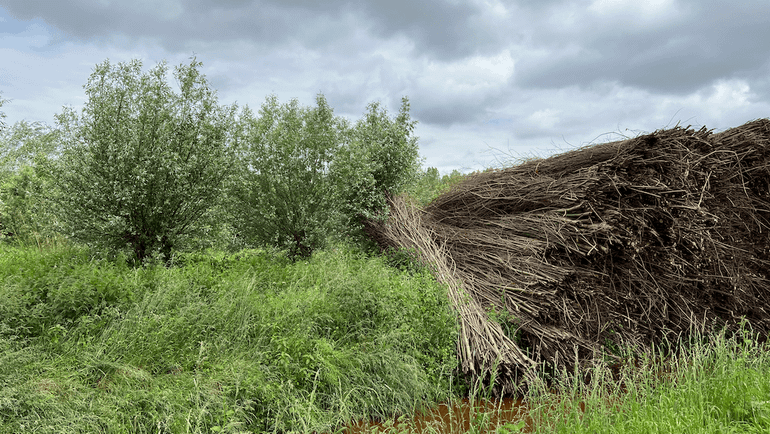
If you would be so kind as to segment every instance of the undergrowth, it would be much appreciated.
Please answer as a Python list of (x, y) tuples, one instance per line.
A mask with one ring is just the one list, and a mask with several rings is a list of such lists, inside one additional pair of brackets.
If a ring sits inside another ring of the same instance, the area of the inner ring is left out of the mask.
[(753, 334), (747, 323), (736, 333), (729, 333), (722, 329), (706, 335), (696, 333), (689, 339), (663, 346), (646, 353), (627, 353), (627, 363), (619, 367), (600, 361), (596, 366), (580, 372), (562, 372), (554, 377), (555, 382), (534, 384), (517, 403), (504, 405), (481, 386), (471, 388), (469, 398), (461, 401), (454, 399), (446, 405), (454, 411), (443, 418), (434, 413), (428, 413), (415, 418), (402, 416), (376, 424), (359, 426), (348, 432), (401, 434), (522, 433), (577, 433), (606, 434), (669, 433), (770, 433), (770, 355), (767, 344)]
[(424, 271), (397, 271), (377, 258), (366, 258), (344, 248), (319, 252), (308, 260), (291, 263), (278, 253), (256, 250), (230, 255), (216, 253), (181, 255), (172, 267), (154, 265), (134, 269), (119, 259), (110, 261), (92, 259), (86, 250), (71, 247), (47, 250), (4, 246), (0, 262), (0, 356), (0, 433), (85, 433), (330, 432), (352, 421), (410, 412), (422, 406), (447, 399), (452, 392), (448, 380), (456, 367), (455, 355), (456, 323), (443, 288)]
[[(158, 264), (133, 269), (119, 258), (111, 261), (93, 259), (85, 249), (64, 246), (48, 249), (1, 246), (0, 265), (0, 421), (0, 433), (151, 433), (342, 432), (351, 421), (378, 420), (383, 422), (370, 430), (394, 433), (445, 432), (437, 422), (419, 425), (410, 416), (439, 402), (460, 403), (454, 387), (456, 323), (443, 289), (420, 267), (387, 265), (393, 258), (367, 258), (345, 248), (318, 252), (309, 260), (292, 263), (278, 253), (256, 249), (229, 255), (216, 252), (180, 255), (169, 268)], [(770, 360), (765, 343), (745, 324), (737, 334), (721, 330), (657, 348), (648, 354), (628, 354), (629, 362), (614, 371), (603, 361), (582, 374), (563, 372), (548, 386), (532, 386), (524, 398), (527, 414), (520, 420), (502, 419), (502, 407), (489, 406), (490, 391), (480, 386), (469, 388), (469, 414), (448, 422), (453, 432), (634, 433), (770, 433)]]

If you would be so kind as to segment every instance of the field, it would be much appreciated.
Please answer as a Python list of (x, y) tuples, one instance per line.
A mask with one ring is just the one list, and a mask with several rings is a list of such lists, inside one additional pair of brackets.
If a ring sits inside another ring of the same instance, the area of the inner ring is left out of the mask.
[[(423, 270), (402, 264), (399, 270), (385, 257), (369, 257), (342, 247), (316, 253), (310, 260), (293, 263), (274, 251), (250, 250), (231, 255), (216, 253), (182, 255), (174, 266), (128, 267), (124, 262), (93, 259), (85, 249), (63, 246), (45, 249), (3, 246), (0, 267), (0, 382), (0, 433), (88, 433), (339, 432), (355, 420), (380, 420), (372, 429), (390, 432), (439, 432), (438, 422), (415, 422), (412, 415), (439, 403), (489, 397), (486, 387), (464, 383), (456, 374), (455, 340), (458, 327), (444, 288)], [(464, 420), (457, 416), (446, 424), (458, 432), (634, 432), (766, 432), (770, 427), (770, 361), (765, 346), (746, 329), (731, 336), (717, 332), (696, 342), (679, 343), (679, 354), (662, 347), (648, 357), (628, 355), (623, 366), (598, 365), (579, 381), (569, 375), (554, 375), (551, 385), (530, 389), (524, 397), (526, 418), (495, 426), (491, 423), (500, 411), (476, 404)]]
[(451, 376), (456, 364), (454, 355), (455, 321), (442, 287), (420, 270), (398, 271), (377, 258), (368, 258), (346, 249), (320, 252), (308, 261), (292, 263), (283, 256), (264, 251), (245, 251), (235, 255), (198, 254), (181, 257), (176, 267), (151, 266), (135, 269), (121, 262), (90, 259), (85, 249), (69, 248), (39, 249), (3, 247), (0, 294), (0, 433), (128, 432), (133, 433), (184, 432), (306, 432), (331, 430), (353, 420), (410, 411), (424, 403), (449, 399)]
[[(173, 70), (180, 92), (168, 83), (165, 62), (144, 74), (141, 61), (98, 65), (85, 87), (88, 101), (80, 114), (66, 107), (54, 127), (24, 121), (0, 130), (0, 433), (133, 433), (578, 432), (770, 432), (770, 367), (766, 339), (770, 326), (770, 257), (770, 119), (760, 119), (720, 133), (679, 127), (483, 172), (440, 176), (437, 168), (422, 169), (408, 97), (393, 117), (375, 101), (355, 123), (336, 115), (322, 94), (310, 108), (268, 97), (257, 113), (247, 107), (220, 106), (196, 59)], [(447, 409), (439, 422), (433, 414)]]

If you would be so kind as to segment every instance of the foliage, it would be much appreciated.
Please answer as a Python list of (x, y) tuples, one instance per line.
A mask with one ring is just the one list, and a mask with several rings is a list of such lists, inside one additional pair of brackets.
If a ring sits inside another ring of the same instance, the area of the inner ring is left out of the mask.
[(4, 178), (18, 171), (25, 166), (34, 166), (37, 160), (44, 158), (52, 158), (56, 156), (58, 148), (58, 132), (41, 122), (33, 122), (21, 121), (4, 131), (0, 132), (0, 177)]
[(236, 108), (219, 106), (215, 93), (199, 70), (201, 63), (192, 58), (190, 64), (177, 66), (174, 72), (179, 88), (176, 92), (167, 82), (167, 66), (162, 62), (146, 73), (142, 73), (142, 63), (137, 60), (112, 66), (108, 60), (98, 65), (85, 86), (88, 99), (80, 116), (71, 107), (56, 117), (63, 139), (63, 153), (52, 173), (59, 189), (56, 199), (68, 236), (111, 252), (131, 249), (134, 260), (140, 262), (155, 254), (160, 254), (168, 260), (173, 250), (195, 233), (199, 222), (220, 200), (224, 192), (224, 183), (232, 164), (231, 133)]
[(30, 243), (38, 245), (56, 238), (55, 227), (56, 222), (48, 193), (52, 188), (52, 182), (40, 169), (49, 164), (56, 155), (58, 144), (56, 131), (41, 123), (21, 121), (0, 134), (0, 228), (4, 237), (18, 243)]
[(456, 322), (447, 302), (446, 289), (425, 273), (401, 273), (385, 265), (380, 259), (363, 257), (345, 249), (320, 251), (307, 261), (290, 261), (274, 252), (252, 250), (229, 254), (216, 252), (175, 255), (176, 268), (157, 265), (131, 269), (125, 262), (90, 259), (85, 249), (37, 249), (0, 246), (0, 297), (7, 301), (0, 306), (0, 432), (330, 432), (350, 421), (407, 412), (449, 396), (449, 377), (457, 364), (455, 356)]
[[(4, 111), (0, 111), (0, 132), (4, 132), (3, 131), (6, 127), (5, 121), (4, 120), (7, 116), (5, 112)], [(0, 107), (1, 109), (3, 105), (9, 101), (4, 99), (0, 96)]]
[(420, 206), (424, 206), (443, 193), (449, 190), (454, 185), (461, 181), (466, 177), (460, 172), (454, 169), (450, 174), (441, 176), (437, 168), (429, 167), (420, 172), (416, 182), (409, 188), (408, 192), (411, 197), (415, 199)]
[(275, 96), (268, 97), (256, 117), (248, 112), (244, 113), (239, 134), (243, 141), (239, 176), (233, 184), (232, 203), (239, 234), (252, 245), (271, 245), (288, 250), (290, 258), (305, 258), (332, 240), (360, 235), (361, 219), (383, 213), (386, 194), (396, 194), (408, 188), (415, 181), (419, 168), (417, 140), (413, 135), (415, 122), (410, 119), (408, 99), (404, 99), (398, 115), (392, 119), (379, 103), (370, 103), (364, 116), (352, 126), (345, 119), (335, 116), (323, 95), (317, 95), (315, 107), (301, 107), (295, 99), (281, 106)]
[(386, 211), (385, 201), (387, 194), (396, 195), (406, 190), (417, 180), (420, 168), (417, 140), (413, 133), (416, 123), (410, 116), (410, 105), (408, 99), (404, 96), (398, 114), (394, 117), (390, 117), (385, 109), (377, 102), (369, 104), (363, 117), (356, 122), (350, 133), (350, 145), (341, 149), (331, 168), (331, 173), (340, 207), (342, 220), (341, 225), (348, 234), (359, 235), (363, 218), (382, 216)]
[(40, 250), (23, 247), (4, 246), (0, 269), (0, 298), (7, 301), (0, 306), (0, 320), (18, 335), (25, 337), (40, 336), (53, 327), (62, 326), (68, 327), (85, 314), (97, 314), (105, 308), (130, 300), (135, 292), (125, 281), (127, 270), (119, 263), (107, 263), (95, 268), (85, 250), (71, 247)]
[(242, 135), (244, 143), (239, 177), (233, 184), (234, 207), (239, 233), (250, 243), (258, 245), (271, 245), (288, 250), (290, 258), (307, 257), (315, 250), (323, 246), (332, 227), (335, 211), (332, 186), (328, 179), (328, 168), (342, 142), (345, 125), (343, 120), (334, 116), (331, 108), (323, 96), (318, 94), (315, 107), (301, 107), (296, 99), (281, 105), (275, 96), (268, 97), (256, 117), (245, 111), (241, 120), (243, 127)]
[(50, 180), (39, 176), (32, 166), (25, 166), (16, 173), (5, 179), (0, 186), (0, 228), (3, 238), (22, 244), (33, 244), (39, 247), (56, 239), (56, 220), (50, 203), (47, 199), (47, 193), (50, 189)]

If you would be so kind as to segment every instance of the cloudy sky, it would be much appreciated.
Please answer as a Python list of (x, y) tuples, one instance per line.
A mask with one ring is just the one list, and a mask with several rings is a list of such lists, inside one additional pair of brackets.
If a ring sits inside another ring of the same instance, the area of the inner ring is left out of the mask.
[(0, 0), (0, 93), (11, 102), (3, 106), (9, 124), (22, 119), (50, 123), (64, 105), (79, 107), (85, 102), (82, 88), (97, 62), (142, 59), (147, 69), (165, 58), (172, 65), (187, 62), (193, 54), (204, 64), (203, 71), (218, 91), (221, 103), (237, 102), (257, 109), (269, 94), (276, 94), (283, 103), (295, 97), (304, 105), (313, 105), (315, 94), (324, 93), (337, 114), (357, 120), (369, 102), (379, 101), (395, 113), (403, 96), (409, 97), (426, 166), (438, 167), (443, 174), (455, 169), (466, 171), (504, 164), (514, 158), (545, 156), (590, 143), (607, 141), (677, 125), (707, 126), (718, 131), (770, 115), (770, 3), (766, 0), (604, 0), (586, 1), (536, 0), (389, 0), (385, 1), (307, 0)]

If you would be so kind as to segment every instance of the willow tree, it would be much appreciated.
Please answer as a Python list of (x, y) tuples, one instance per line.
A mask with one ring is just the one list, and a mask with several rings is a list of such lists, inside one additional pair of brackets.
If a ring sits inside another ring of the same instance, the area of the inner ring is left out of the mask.
[(346, 124), (343, 118), (335, 116), (323, 95), (317, 95), (315, 107), (302, 107), (296, 99), (284, 104), (279, 103), (275, 95), (267, 97), (256, 116), (246, 111), (241, 118), (243, 142), (238, 181), (233, 184), (232, 195), (235, 200), (234, 212), (239, 233), (248, 244), (271, 245), (286, 249), (290, 258), (308, 257), (314, 250), (324, 247), (333, 229), (339, 207), (333, 201), (334, 186), (328, 178), (328, 169), (342, 142)]
[(291, 258), (307, 257), (331, 240), (349, 237), (360, 238), (363, 218), (384, 214), (387, 194), (397, 194), (413, 183), (420, 163), (416, 138), (413, 134), (415, 123), (410, 117), (408, 100), (404, 98), (398, 115), (391, 117), (379, 103), (370, 104), (362, 118), (353, 125), (343, 117), (336, 116), (323, 95), (318, 94), (315, 106), (302, 107), (296, 99), (281, 105), (275, 96), (268, 97), (256, 115), (246, 112), (240, 119), (242, 141), (237, 181), (232, 184), (232, 208), (238, 232), (247, 244), (271, 245), (286, 249)]
[(378, 102), (369, 103), (363, 116), (348, 130), (346, 146), (340, 148), (330, 168), (330, 173), (335, 189), (335, 197), (342, 219), (341, 226), (348, 236), (361, 237), (362, 222), (367, 218), (382, 217), (387, 213), (386, 196), (400, 194), (416, 183), (420, 173), (421, 160), (419, 155), (418, 138), (413, 134), (417, 122), (411, 118), (409, 100), (404, 96), (397, 115), (393, 116)]
[[(0, 111), (0, 132), (1, 132), (6, 128), (5, 121), (6, 116), (5, 112), (1, 111)], [(4, 100), (0, 95), (0, 109), (7, 101), (8, 100)]]
[(220, 200), (233, 158), (231, 129), (235, 120), (236, 106), (219, 106), (216, 94), (200, 71), (201, 63), (193, 59), (189, 64), (176, 67), (173, 74), (177, 87), (168, 84), (168, 67), (164, 61), (147, 72), (142, 72), (142, 63), (137, 60), (113, 65), (108, 60), (98, 65), (85, 86), (87, 101), (79, 114), (71, 108), (56, 116), (64, 146), (54, 174), (58, 189), (57, 202), (67, 235), (91, 245), (111, 251), (129, 249), (138, 262), (158, 253), (168, 260), (174, 248), (185, 238), (193, 234), (199, 222)]

